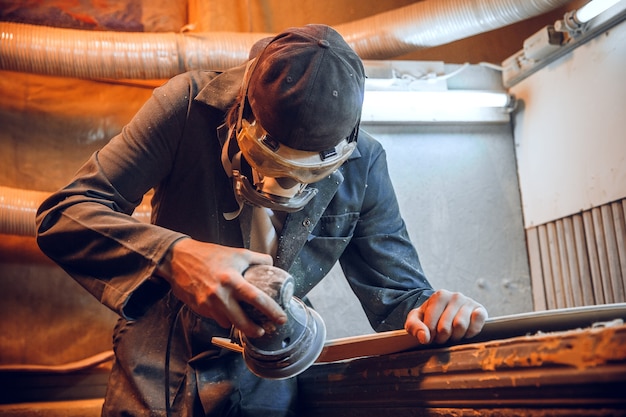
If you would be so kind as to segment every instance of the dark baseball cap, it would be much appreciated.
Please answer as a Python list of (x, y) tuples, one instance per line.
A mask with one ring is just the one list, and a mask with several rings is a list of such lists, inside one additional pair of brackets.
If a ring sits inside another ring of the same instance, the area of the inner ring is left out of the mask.
[(260, 125), (276, 140), (294, 149), (318, 152), (328, 150), (353, 134), (360, 121), (364, 90), (364, 68), (361, 60), (337, 31), (326, 25), (308, 25), (288, 29), (273, 38), (257, 56), (258, 60), (250, 76), (248, 88), (248, 99), (253, 113)]

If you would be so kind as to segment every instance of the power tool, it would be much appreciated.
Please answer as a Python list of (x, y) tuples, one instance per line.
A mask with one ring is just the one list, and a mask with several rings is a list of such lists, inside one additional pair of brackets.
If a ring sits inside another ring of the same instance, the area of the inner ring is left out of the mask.
[(245, 312), (258, 324), (264, 328), (266, 334), (257, 338), (249, 338), (237, 329), (233, 329), (230, 339), (217, 337), (212, 338), (212, 343), (218, 346), (242, 353), (247, 367), (258, 376), (269, 379), (286, 379), (297, 375), (309, 368), (319, 356), (322, 351), (326, 337), (326, 326), (321, 316), (301, 300), (294, 296), (295, 280), (289, 273), (277, 267), (265, 265), (253, 265), (246, 270), (243, 275), (246, 280), (259, 288), (275, 300), (284, 310), (288, 319), (284, 325), (276, 325), (263, 314), (248, 304), (241, 304)]

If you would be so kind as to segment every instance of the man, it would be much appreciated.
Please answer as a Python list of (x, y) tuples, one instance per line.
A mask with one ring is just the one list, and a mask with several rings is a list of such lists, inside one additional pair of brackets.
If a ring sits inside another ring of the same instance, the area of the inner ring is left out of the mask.
[[(312, 25), (287, 30), (274, 38), (247, 64), (224, 72), (200, 71), (179, 75), (158, 89), (123, 131), (89, 159), (70, 184), (43, 203), (38, 214), (38, 243), (43, 250), (98, 299), (121, 316), (114, 332), (115, 361), (103, 408), (103, 415), (264, 415), (294, 415), (297, 406), (295, 378), (280, 380), (261, 379), (248, 371), (241, 356), (210, 344), (213, 336), (228, 337), (232, 326), (253, 339), (265, 331), (244, 313), (242, 302), (250, 305), (279, 325), (285, 322), (287, 316), (273, 299), (241, 276), (252, 264), (273, 265), (290, 272), (296, 282), (295, 295), (301, 298), (339, 261), (352, 289), (359, 298), (373, 327), (379, 331), (404, 327), (422, 343), (441, 342), (475, 336), (481, 329), (488, 313), (479, 303), (461, 294), (432, 289), (424, 275), (400, 214), (381, 146), (359, 128), (365, 76), (362, 63), (338, 33), (325, 25)], [(154, 189), (151, 225), (135, 221), (130, 215), (148, 190)]]

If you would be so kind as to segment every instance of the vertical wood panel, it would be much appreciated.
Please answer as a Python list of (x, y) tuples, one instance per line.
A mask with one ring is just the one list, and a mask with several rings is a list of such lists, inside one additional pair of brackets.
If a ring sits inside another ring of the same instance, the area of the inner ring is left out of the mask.
[(622, 202), (616, 202), (612, 204), (612, 207), (614, 222), (618, 254), (622, 281), (622, 285), (626, 293), (626, 217), (624, 209), (626, 206), (626, 199)]
[(592, 213), (589, 211), (583, 213), (584, 226), (587, 245), (587, 252), (589, 260), (591, 276), (595, 299), (597, 304), (604, 304), (609, 302), (605, 296), (602, 282), (602, 278), (598, 253), (596, 242)]
[(529, 257), (529, 261), (531, 280), (531, 286), (533, 301), (534, 311), (542, 311), (547, 309), (546, 292), (544, 282), (544, 278), (542, 270), (542, 260), (541, 253), (538, 230), (536, 226), (527, 231), (527, 242)]
[(598, 260), (600, 268), (602, 286), (606, 303), (613, 303), (615, 302), (610, 275), (609, 264), (608, 260), (606, 242), (604, 234), (604, 229), (601, 208), (597, 207), (591, 210), (594, 227), (596, 245), (598, 252)]
[(622, 302), (626, 302), (626, 198), (548, 223), (530, 228), (526, 230), (534, 305), (536, 310)]
[(570, 279), (571, 278), (567, 253), (564, 219), (562, 219), (555, 222), (555, 226), (556, 238), (560, 271), (560, 280), (562, 289), (563, 307), (570, 307), (573, 305), (572, 294)]
[(541, 253), (541, 259), (544, 283), (545, 284), (547, 308), (549, 309), (553, 309), (557, 308), (553, 276), (550, 259), (548, 238), (546, 225), (538, 226), (538, 231)]
[(614, 219), (613, 221), (612, 209), (610, 205), (605, 205), (600, 208), (603, 224), (603, 232), (605, 239), (607, 258), (607, 265), (609, 273), (609, 280), (613, 296), (614, 302), (621, 302), (625, 300), (624, 289), (621, 273), (618, 248), (616, 238), (616, 233)]
[(562, 279), (562, 272), (560, 262), (558, 243), (557, 230), (556, 223), (547, 223), (548, 249), (552, 273), (552, 279), (554, 287), (554, 295), (556, 304), (556, 308), (562, 308), (566, 307), (564, 291)]
[(568, 273), (567, 285), (569, 290), (571, 304), (568, 305), (572, 307), (584, 305), (582, 290), (580, 282), (580, 274), (578, 268), (576, 245), (576, 242), (574, 234), (572, 218), (563, 218), (563, 251), (566, 258)]
[(574, 229), (574, 237), (577, 254), (576, 258), (577, 258), (580, 283), (583, 300), (583, 305), (594, 305), (597, 301), (594, 294), (592, 277), (589, 262), (589, 256), (587, 250), (587, 243), (585, 238), (585, 234), (582, 215), (578, 214), (572, 217), (572, 221)]

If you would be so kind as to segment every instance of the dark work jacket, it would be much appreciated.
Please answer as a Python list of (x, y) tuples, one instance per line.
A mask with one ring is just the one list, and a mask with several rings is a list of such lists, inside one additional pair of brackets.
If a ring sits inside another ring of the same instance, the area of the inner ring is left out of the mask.
[[(150, 333), (156, 344), (168, 337), (165, 330), (156, 332), (144, 316), (166, 315), (177, 306), (165, 281), (154, 276), (156, 267), (174, 241), (186, 236), (202, 241), (237, 247), (247, 247), (249, 242), (247, 210), (235, 220), (226, 220), (223, 214), (237, 209), (231, 183), (220, 162), (221, 145), (218, 129), (240, 90), (243, 66), (222, 73), (199, 71), (181, 74), (155, 90), (152, 96), (122, 132), (89, 159), (69, 184), (43, 202), (37, 216), (38, 242), (42, 250), (105, 305), (120, 314), (125, 323), (137, 322), (134, 326), (144, 326), (144, 333)], [(303, 210), (287, 215), (273, 264), (289, 271), (297, 281), (296, 296), (302, 297), (321, 280), (338, 260), (352, 289), (361, 302), (371, 324), (378, 331), (401, 328), (409, 311), (424, 302), (433, 292), (423, 273), (415, 250), (408, 236), (388, 173), (384, 150), (378, 142), (361, 130), (356, 151), (335, 173), (313, 185), (319, 192)], [(130, 216), (149, 190), (154, 191), (150, 224), (138, 221)], [(210, 337), (189, 341), (189, 358), (210, 348)], [(181, 332), (181, 337), (193, 338), (193, 331)], [(204, 323), (211, 320), (196, 318)]]

